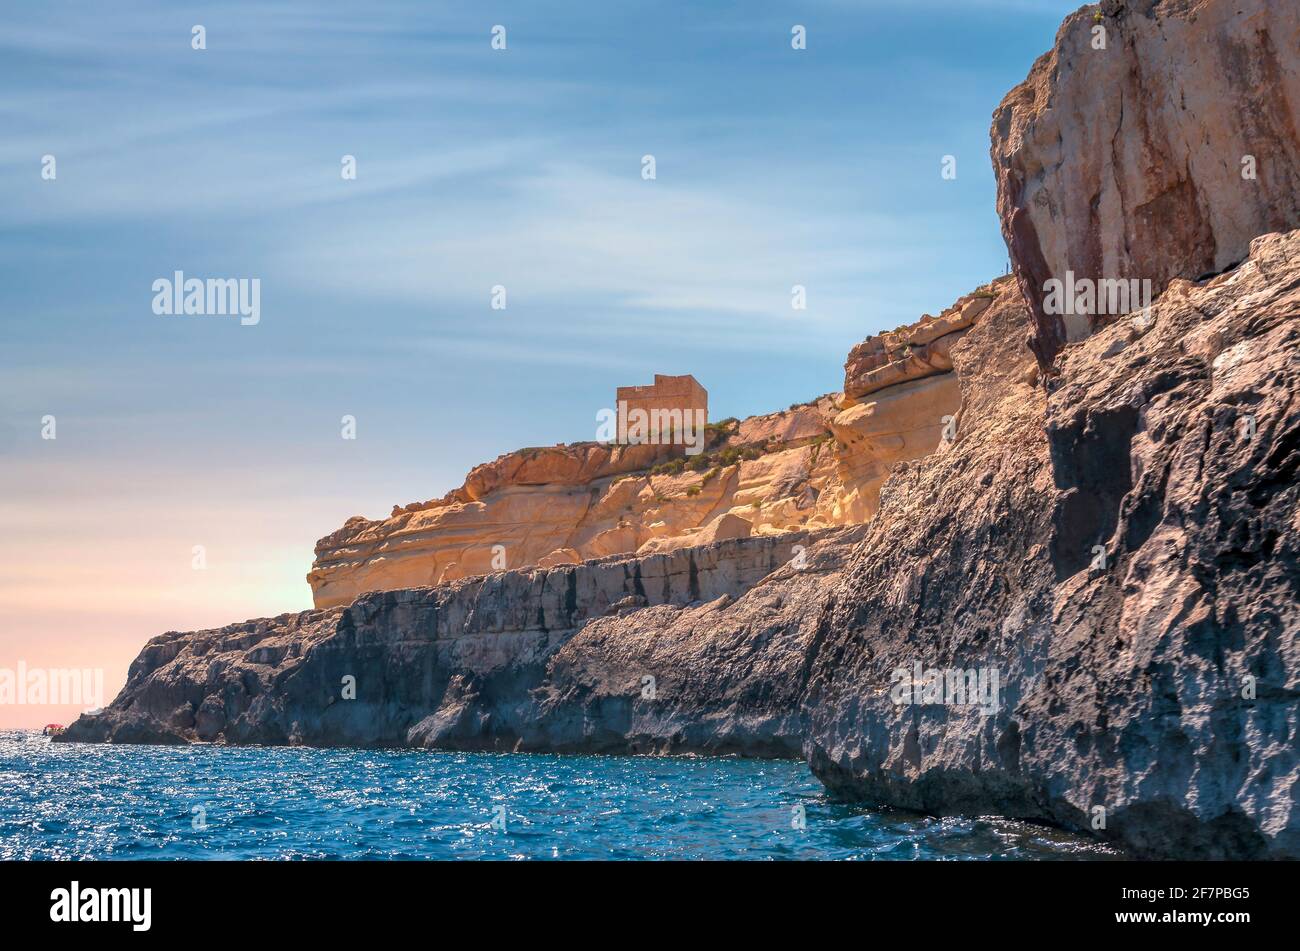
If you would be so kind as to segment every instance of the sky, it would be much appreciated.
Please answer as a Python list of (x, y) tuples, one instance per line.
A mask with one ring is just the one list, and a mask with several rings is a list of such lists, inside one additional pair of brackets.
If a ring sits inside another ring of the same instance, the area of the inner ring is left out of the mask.
[[(1048, 0), (467, 3), (66, 3), (12, 5), (0, 25), (0, 647), (0, 670), (103, 669), (107, 702), (148, 637), (309, 608), (313, 543), (352, 515), (385, 516), (393, 505), (442, 496), (474, 465), (516, 448), (589, 439), (616, 386), (649, 383), (655, 373), (693, 373), (709, 391), (712, 418), (769, 412), (839, 389), (847, 350), (866, 336), (917, 320), (1007, 270), (987, 149), (991, 113), (1079, 4)], [(260, 320), (156, 315), (152, 282), (180, 270), (190, 277), (259, 280)], [(0, 703), (0, 729), (71, 721), (78, 705)], [(791, 308), (793, 286), (806, 287), (807, 309)], [(791, 49), (793, 26), (806, 28), (806, 49)], [(341, 438), (343, 416), (355, 418), (356, 439)], [(505, 50), (491, 47), (496, 25), (505, 27)], [(493, 309), (493, 287), (505, 287), (505, 309)], [(955, 158), (956, 178), (942, 178), (944, 156)]]

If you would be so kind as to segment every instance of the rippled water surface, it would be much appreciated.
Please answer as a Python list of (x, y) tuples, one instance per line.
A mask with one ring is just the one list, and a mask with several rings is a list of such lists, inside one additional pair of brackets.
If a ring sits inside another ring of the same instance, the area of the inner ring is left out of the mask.
[[(802, 763), (698, 758), (644, 758), (197, 746), (187, 748), (54, 744), (34, 734), (0, 733), (0, 858), (193, 858), (792, 859), (1039, 858), (1102, 858), (1111, 854), (1100, 846), (1051, 830), (998, 819), (940, 820), (852, 807), (830, 801)], [(802, 811), (807, 828), (794, 828)]]

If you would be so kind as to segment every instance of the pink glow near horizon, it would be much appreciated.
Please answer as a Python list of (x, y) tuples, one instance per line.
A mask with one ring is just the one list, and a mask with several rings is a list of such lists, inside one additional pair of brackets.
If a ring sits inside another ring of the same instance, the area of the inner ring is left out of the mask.
[[(144, 477), (94, 484), (30, 466), (20, 476), (27, 493), (3, 492), (0, 514), (7, 526), (5, 547), (0, 548), (0, 671), (15, 672), (21, 663), (29, 671), (103, 669), (103, 702), (110, 702), (125, 682), (130, 663), (149, 639), (165, 631), (219, 627), (239, 620), (311, 608), (311, 592), (304, 578), (311, 562), (315, 534), (338, 519), (338, 504), (314, 496), (274, 500), (254, 497), (247, 485), (214, 475), (177, 482)], [(11, 702), (0, 702), (0, 729), (39, 728), (50, 722), (69, 724), (85, 705)], [(206, 569), (194, 570), (193, 545), (205, 547)], [(31, 505), (34, 485), (43, 486), (48, 503)], [(13, 468), (4, 482), (16, 480)]]

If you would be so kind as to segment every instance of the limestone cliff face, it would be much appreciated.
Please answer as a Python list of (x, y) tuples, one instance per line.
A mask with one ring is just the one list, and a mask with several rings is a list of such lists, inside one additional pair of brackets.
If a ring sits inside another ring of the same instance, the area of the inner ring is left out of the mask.
[[(1196, 279), (1242, 261), (1254, 236), (1300, 227), (1300, 6), (1290, 0), (1110, 0), (1070, 15), (1059, 32), (1054, 49), (1037, 61), (1025, 82), (1009, 93), (993, 117), (992, 150), (1002, 228), (1023, 293), (1034, 309), (1033, 349), (1048, 367), (1067, 342), (1082, 339), (1110, 316), (1045, 312), (1045, 282), (1072, 274), (1087, 280), (1150, 280), (1156, 295), (1174, 278)], [(1101, 34), (1106, 48), (1095, 48)]]
[[(575, 566), (508, 571), (444, 585), (367, 594), (349, 606), (245, 622), (216, 630), (165, 634), (150, 641), (132, 666), (124, 692), (102, 714), (79, 718), (62, 739), (69, 741), (419, 746), (460, 749), (632, 752), (731, 752), (762, 756), (798, 756), (802, 740), (798, 704), (802, 673), (817, 624), (815, 605), (864, 531), (860, 528), (738, 539), (663, 554), (593, 561)], [(356, 690), (344, 693), (349, 676)]]
[[(587, 444), (522, 450), (473, 469), (461, 487), (438, 500), (397, 507), (387, 520), (354, 519), (320, 542), (311, 580), (320, 609), (198, 632), (162, 634), (144, 648), (121, 695), (100, 716), (81, 718), (66, 734), (67, 741), (357, 744), (476, 749), (728, 752), (764, 756), (800, 756), (805, 731), (799, 701), (828, 593), (879, 504), (880, 487), (894, 466), (942, 449), (944, 427), (960, 416), (962, 402), (950, 354), (986, 311), (1017, 305), (1018, 291), (1008, 277), (964, 298), (937, 316), (864, 341), (846, 362), (845, 394), (714, 427), (699, 464), (682, 463), (668, 447)], [(490, 556), (498, 543), (521, 566), (497, 569)], [(343, 699), (343, 677), (356, 677), (356, 698)]]
[(866, 397), (895, 385), (946, 374), (953, 369), (952, 346), (964, 336), (994, 300), (1009, 290), (1009, 281), (1005, 277), (972, 294), (964, 296), (937, 316), (925, 315), (915, 323), (884, 334), (872, 336), (852, 349), (845, 365), (845, 381), (842, 405), (847, 408), (866, 403)]
[(317, 607), (344, 606), (364, 592), (436, 584), (506, 569), (567, 564), (619, 554), (651, 554), (733, 538), (861, 524), (876, 512), (881, 485), (895, 464), (930, 453), (940, 444), (946, 420), (958, 414), (960, 398), (948, 352), (993, 300), (1016, 293), (1013, 281), (1005, 278), (960, 301), (940, 315), (868, 340), (854, 350), (846, 364), (845, 390), (781, 412), (713, 425), (703, 454), (684, 458), (675, 447), (578, 444), (520, 450), (471, 470), (462, 487), (437, 500), (396, 507), (387, 519), (354, 518), (316, 544), (316, 560), (308, 577)]
[[(1116, 66), (1084, 65), (1074, 44), (1091, 21), (1080, 13), (995, 119), (994, 151), (1017, 274), (967, 296), (938, 317), (867, 341), (849, 356), (843, 396), (729, 425), (712, 434), (710, 469), (653, 472), (654, 454), (585, 446), (523, 451), (475, 470), (460, 490), (377, 521), (353, 520), (321, 544), (312, 583), (323, 609), (152, 640), (132, 666), (127, 687), (102, 714), (80, 718), (59, 741), (371, 744), (473, 749), (802, 754), (826, 787), (847, 798), (941, 814), (997, 814), (1038, 819), (1111, 839), (1142, 857), (1300, 858), (1300, 230), (1248, 238), (1285, 199), (1242, 199), (1212, 170), (1193, 129), (1237, 149), (1235, 120), (1276, 138), (1272, 189), (1287, 173), (1281, 102), (1294, 110), (1293, 73), (1269, 72), (1295, 50), (1294, 5), (1200, 0), (1103, 4)], [(1159, 273), (1168, 286), (1147, 312), (1089, 324), (1076, 342), (1019, 291), (1081, 254), (1091, 275), (1124, 261)], [(502, 539), (526, 565), (486, 574), (473, 550)], [(1218, 93), (1259, 115), (1216, 118), (1207, 101)], [(919, 695), (895, 689), (917, 668), (930, 675)], [(1125, 111), (1115, 115), (1104, 81), (1114, 80)], [(1218, 276), (1185, 279), (1244, 259)]]
[(442, 500), (408, 506), (381, 520), (354, 519), (317, 544), (317, 557), (309, 577), (317, 607), (346, 605), (363, 592), (441, 583), (506, 569), (567, 564), (619, 554), (653, 553), (726, 539), (832, 525), (833, 519), (818, 516), (817, 498), (836, 475), (826, 419), (833, 409), (829, 398), (765, 421), (765, 417), (713, 430), (709, 450), (691, 460), (670, 447), (577, 445), (519, 451), (472, 470), (464, 486)]
[(952, 358), (953, 349), (992, 305), (1020, 299), (1013, 278), (1005, 277), (957, 301), (938, 316), (924, 315), (919, 322), (885, 334), (869, 337), (851, 351), (845, 366), (845, 385), (841, 411), (829, 422), (836, 439), (839, 480), (836, 515), (851, 523), (866, 523), (879, 509), (882, 484), (899, 463), (928, 455), (952, 435), (961, 410), (961, 393)]
[[(1247, 263), (1206, 283), (1175, 281), (1154, 306), (1149, 324), (1137, 314), (1066, 350), (1050, 394), (1019, 382), (1030, 353), (1018, 347), (1030, 315), (1016, 307), (996, 310), (953, 351), (965, 403), (958, 438), (941, 452), (898, 469), (884, 491), (881, 508), (836, 590), (803, 697), (808, 761), (827, 786), (850, 798), (937, 813), (992, 813), (1043, 819), (1115, 839), (1140, 855), (1214, 858), (1300, 855), (1300, 746), (1300, 402), (1300, 231), (1256, 239)], [(950, 702), (899, 704), (891, 693), (896, 670), (996, 671), (1001, 694), (996, 713)]]

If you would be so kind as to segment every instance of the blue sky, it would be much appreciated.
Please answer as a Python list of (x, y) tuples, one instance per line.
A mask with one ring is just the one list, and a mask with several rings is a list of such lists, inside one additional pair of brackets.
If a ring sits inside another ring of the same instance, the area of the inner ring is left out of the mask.
[[(313, 541), (353, 514), (385, 515), (391, 505), (442, 495), (474, 464), (520, 446), (589, 439), (616, 386), (649, 382), (654, 372), (693, 373), (709, 389), (713, 417), (767, 412), (838, 388), (846, 351), (864, 337), (934, 312), (1006, 269), (987, 150), (991, 112), (1078, 4), (1035, 0), (908, 0), (904, 2), (708, 3), (65, 3), (9, 6), (0, 31), (0, 261), (0, 493), (11, 525), (8, 592), (27, 585), (13, 616), (37, 625), (42, 591), (54, 596), (78, 564), (88, 575), (80, 608), (94, 615), (96, 583), (160, 602), (140, 623), (161, 619), (168, 604), (193, 623), (194, 581), (159, 567), (204, 539), (229, 539), (233, 567), (206, 591), (212, 623), (310, 604), (305, 581)], [(178, 269), (199, 276), (261, 279), (261, 324), (153, 315), (151, 282)], [(56, 415), (58, 441), (41, 441), (39, 419)], [(790, 309), (791, 285), (807, 286), (808, 310)], [(343, 414), (357, 417), (357, 441), (339, 439)], [(807, 50), (790, 49), (791, 25), (807, 26)], [(506, 26), (508, 50), (490, 49), (492, 25)], [(489, 308), (492, 285), (507, 287), (507, 310)], [(42, 155), (57, 157), (57, 180), (40, 179)], [(357, 180), (340, 178), (342, 155), (357, 156)], [(957, 156), (957, 180), (940, 179), (943, 155)], [(657, 180), (641, 179), (641, 155), (656, 156)], [(192, 25), (206, 27), (207, 50), (191, 50)]]

